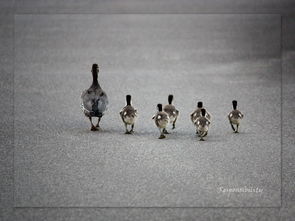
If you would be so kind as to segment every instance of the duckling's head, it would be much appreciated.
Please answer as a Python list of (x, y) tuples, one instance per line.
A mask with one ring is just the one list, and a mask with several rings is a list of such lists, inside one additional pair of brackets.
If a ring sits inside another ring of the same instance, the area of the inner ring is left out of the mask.
[(173, 99), (173, 95), (171, 93), (168, 97), (168, 102), (171, 106)]
[(162, 104), (157, 104), (158, 111), (161, 112), (162, 110)]
[(201, 114), (204, 118), (205, 117), (206, 111), (203, 107), (201, 110)]
[(237, 101), (235, 100), (232, 101), (233, 107), (233, 109), (236, 110), (237, 108)]
[(198, 109), (199, 108), (202, 108), (203, 106), (203, 102), (199, 101), (197, 104)]
[(126, 101), (127, 105), (131, 105), (131, 95), (126, 95)]

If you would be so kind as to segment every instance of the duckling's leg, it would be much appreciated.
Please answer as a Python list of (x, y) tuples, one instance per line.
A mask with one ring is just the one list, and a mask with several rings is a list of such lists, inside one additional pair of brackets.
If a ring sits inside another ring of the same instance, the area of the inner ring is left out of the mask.
[(166, 129), (165, 127), (163, 130), (164, 135), (165, 134), (169, 134), (169, 133)]
[(239, 124), (237, 124), (235, 133), (240, 133), (238, 132)]
[(130, 133), (133, 133), (134, 131), (134, 124), (132, 124), (131, 127)]
[(93, 124), (92, 122), (92, 118), (90, 116), (89, 118), (91, 125), (91, 131), (97, 131), (97, 129)]
[(161, 128), (159, 128), (161, 135), (160, 134), (159, 139), (164, 139), (165, 138), (164, 131), (165, 128), (161, 130)]
[(204, 141), (203, 137), (206, 136), (206, 132), (200, 132), (199, 135), (200, 137), (200, 141)]
[(198, 129), (196, 127), (196, 135), (200, 134), (199, 133)]
[(233, 131), (235, 132), (236, 130), (233, 125), (234, 124), (230, 123)]
[(128, 127), (126, 123), (124, 123), (125, 125), (125, 134), (130, 134), (129, 130), (128, 132)]
[(206, 137), (208, 134), (208, 132), (206, 131), (203, 136), (204, 137)]
[(177, 120), (177, 117), (176, 117), (172, 125), (172, 129), (175, 129), (175, 124)]

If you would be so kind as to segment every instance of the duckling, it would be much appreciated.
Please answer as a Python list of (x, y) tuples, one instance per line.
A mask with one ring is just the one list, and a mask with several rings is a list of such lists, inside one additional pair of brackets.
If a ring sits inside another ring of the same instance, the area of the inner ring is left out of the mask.
[[(137, 115), (137, 110), (132, 106), (131, 105), (131, 95), (126, 95), (126, 101), (127, 105), (120, 111), (120, 115), (124, 124), (125, 124), (125, 128), (126, 130), (125, 134), (130, 134), (134, 132), (134, 126)], [(127, 126), (130, 125), (131, 125), (131, 129), (129, 132)]]
[(162, 104), (158, 104), (157, 106), (158, 110), (158, 112), (154, 115), (152, 119), (154, 119), (156, 125), (159, 129), (160, 133), (159, 139), (161, 139), (165, 138), (164, 131), (165, 130), (167, 125), (169, 122), (169, 117), (167, 113), (162, 110)]
[[(234, 100), (232, 102), (233, 107), (233, 111), (232, 111), (228, 114), (228, 118), (233, 131), (235, 132), (233, 133), (239, 133), (238, 131), (240, 123), (240, 120), (243, 119), (244, 115), (237, 109), (237, 102), (238, 101)], [(236, 127), (235, 129), (234, 125), (235, 123)]]
[[(88, 117), (90, 121), (91, 125), (91, 131), (96, 131), (100, 129), (100, 128), (99, 124), (102, 117), (107, 109), (108, 102), (108, 98), (106, 94), (102, 89), (97, 79), (99, 70), (99, 68), (97, 64), (93, 64), (92, 67), (92, 74), (93, 80), (91, 85), (88, 89), (83, 91), (81, 96), (82, 102), (81, 107), (86, 117)], [(92, 120), (93, 117), (97, 117), (98, 119), (96, 126), (93, 125)]]
[(206, 111), (203, 107), (201, 110), (201, 117), (198, 118), (195, 122), (196, 128), (198, 133), (201, 138), (200, 137), (200, 141), (204, 141), (203, 137), (207, 136), (209, 128), (210, 123), (211, 123), (209, 119), (206, 116)]
[[(170, 122), (172, 125), (172, 129), (175, 129), (175, 124), (177, 120), (179, 113), (179, 112), (172, 103), (173, 99), (173, 95), (171, 93), (168, 97), (168, 104), (164, 106), (164, 113), (165, 111), (168, 115), (170, 120)], [(165, 128), (164, 133), (168, 134), (168, 132)]]
[[(202, 116), (201, 113), (201, 109), (205, 109), (205, 117), (209, 120), (211, 119), (211, 115), (210, 114), (203, 106), (203, 102), (201, 101), (200, 100), (197, 104), (197, 109), (193, 112), (192, 112), (190, 116), (191, 118), (192, 123), (195, 124), (198, 118)], [(196, 130), (196, 134), (198, 134), (198, 130)]]

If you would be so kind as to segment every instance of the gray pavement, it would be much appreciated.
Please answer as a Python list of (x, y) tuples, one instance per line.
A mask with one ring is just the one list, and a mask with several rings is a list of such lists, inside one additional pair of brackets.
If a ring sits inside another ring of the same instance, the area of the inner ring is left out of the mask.
[[(1, 20), (0, 50), (1, 74), (1, 108), (0, 171), (0, 220), (108, 220), (291, 220), (295, 217), (294, 188), (294, 138), (293, 134), (294, 128), (294, 93), (292, 93), (295, 84), (294, 73), (294, 61), (295, 57), (294, 50), (294, 26), (295, 22), (294, 11), (294, 1), (290, 0), (278, 1), (269, 0), (263, 1), (233, 0), (217, 1), (213, 0), (199, 1), (182, 1), (178, 2), (166, 1), (146, 1), (140, 0), (131, 3), (129, 0), (111, 1), (35, 1), (32, 0), (26, 1), (15, 0), (16, 9), (13, 8), (14, 0), (2, 0), (0, 4)], [(283, 105), (283, 111), (282, 162), (282, 207), (278, 208), (204, 208), (182, 209), (144, 208), (138, 209), (106, 208), (44, 208), (12, 208), (14, 202), (13, 195), (13, 119), (11, 113), (13, 106), (12, 91), (13, 85), (11, 80), (13, 75), (13, 17), (15, 13), (43, 13), (47, 14), (64, 13), (156, 13), (162, 12), (169, 13), (275, 13), (282, 14), (282, 41), (283, 95), (282, 99)]]
[[(15, 145), (15, 206), (22, 207), (82, 206), (99, 207), (208, 207), (227, 206), (235, 207), (250, 206), (281, 206), (280, 143), (280, 84), (281, 74), (280, 51), (280, 17), (276, 15), (16, 15), (15, 20)], [(89, 123), (79, 108), (81, 91), (89, 86), (91, 79), (90, 70), (92, 61), (101, 64), (100, 82), (110, 99), (109, 110), (101, 122), (102, 132), (94, 133), (89, 131)], [(163, 141), (157, 139), (158, 131), (151, 119), (157, 103), (166, 103), (168, 93), (173, 93), (180, 115), (176, 130)], [(189, 120), (189, 115), (200, 98), (213, 116), (212, 125), (206, 142), (199, 142), (194, 133), (194, 128)], [(131, 94), (140, 115), (134, 136), (126, 136), (118, 112), (124, 105), (126, 93)], [(226, 117), (231, 108), (231, 99), (237, 99), (245, 116), (239, 135), (232, 133)], [(262, 188), (263, 193), (221, 193), (220, 188)]]

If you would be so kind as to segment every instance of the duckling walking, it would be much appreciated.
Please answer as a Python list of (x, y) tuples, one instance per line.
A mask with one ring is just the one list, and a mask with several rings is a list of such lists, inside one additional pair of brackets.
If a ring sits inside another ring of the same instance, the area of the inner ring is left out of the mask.
[(209, 128), (210, 122), (210, 121), (206, 116), (206, 111), (203, 107), (201, 110), (201, 117), (198, 118), (195, 123), (196, 127), (197, 133), (201, 138), (200, 137), (200, 141), (204, 141), (204, 137), (207, 136)]
[[(168, 104), (164, 106), (164, 112), (166, 112), (168, 114), (170, 122), (172, 125), (172, 129), (175, 129), (175, 124), (177, 120), (179, 113), (179, 112), (172, 103), (173, 99), (173, 95), (171, 93), (168, 97)], [(168, 132), (165, 128), (164, 133), (168, 134)]]
[[(107, 110), (108, 100), (106, 93), (103, 91), (97, 79), (98, 77), (99, 68), (97, 64), (93, 64), (92, 67), (92, 75), (93, 79), (92, 84), (89, 89), (83, 91), (81, 96), (82, 102), (81, 106), (85, 116), (89, 118), (91, 125), (91, 131), (96, 131), (100, 129), (99, 123), (105, 111)], [(97, 116), (98, 120), (98, 121), (95, 127), (93, 123), (92, 122), (92, 118)]]
[[(190, 115), (192, 123), (195, 124), (198, 118), (202, 116), (201, 111), (203, 108), (205, 111), (205, 117), (209, 120), (211, 119), (211, 115), (209, 113), (203, 106), (203, 102), (201, 101), (200, 100), (197, 104), (197, 107), (195, 111), (190, 114), (192, 115)], [(196, 134), (198, 134), (198, 130), (196, 130)]]
[[(234, 100), (232, 102), (233, 107), (233, 111), (232, 111), (228, 114), (228, 118), (233, 131), (235, 132), (233, 133), (239, 133), (238, 128), (239, 130), (240, 121), (244, 116), (237, 108), (237, 102), (238, 101)], [(236, 125), (236, 128), (233, 126)]]
[(154, 119), (156, 125), (159, 129), (160, 133), (159, 139), (161, 139), (165, 138), (164, 132), (168, 123), (169, 123), (169, 117), (167, 113), (162, 110), (162, 104), (158, 104), (157, 106), (158, 110), (158, 112), (154, 115), (152, 119)]
[[(130, 134), (134, 132), (134, 126), (137, 115), (137, 111), (131, 104), (131, 95), (126, 95), (126, 101), (127, 105), (120, 111), (120, 115), (125, 126), (126, 131), (125, 134)], [(131, 125), (131, 129), (129, 132), (128, 129), (128, 125)]]

